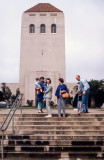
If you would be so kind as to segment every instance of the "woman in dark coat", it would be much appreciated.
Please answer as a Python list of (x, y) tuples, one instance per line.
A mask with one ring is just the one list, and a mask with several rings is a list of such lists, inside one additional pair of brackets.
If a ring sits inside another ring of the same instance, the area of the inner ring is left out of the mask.
[(43, 113), (42, 108), (43, 110), (43, 94), (42, 90), (38, 90), (37, 92), (37, 96), (38, 108), (38, 113)]
[(59, 80), (59, 84), (56, 90), (55, 97), (55, 102), (57, 99), (58, 109), (58, 114), (60, 118), (61, 116), (61, 106), (63, 109), (63, 117), (65, 117), (65, 113), (66, 99), (61, 97), (63, 96), (62, 95), (64, 92), (68, 92), (67, 86), (64, 84), (64, 81), (61, 77)]

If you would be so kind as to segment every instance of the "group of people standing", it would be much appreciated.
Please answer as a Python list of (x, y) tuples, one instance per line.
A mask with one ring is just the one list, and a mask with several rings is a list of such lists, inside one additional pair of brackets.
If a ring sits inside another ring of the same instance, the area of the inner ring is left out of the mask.
[[(44, 81), (44, 77), (39, 78), (41, 79), (37, 78), (35, 84), (35, 88), (37, 95), (38, 111), (38, 113), (43, 113), (44, 102), (46, 102), (46, 107), (48, 114), (48, 115), (44, 117), (52, 117), (51, 106), (52, 93), (53, 89), (51, 82), (51, 79), (49, 78), (46, 79), (46, 81)], [(67, 86), (64, 84), (64, 80), (63, 78), (59, 78), (59, 84), (56, 90), (55, 97), (55, 101), (57, 101), (58, 107), (58, 114), (60, 118), (61, 116), (61, 108), (63, 108), (63, 117), (65, 117), (65, 111), (66, 99), (61, 96), (63, 93), (68, 92)]]
[(49, 78), (47, 78), (45, 82), (44, 77), (39, 78), (41, 79), (37, 78), (36, 77), (35, 87), (37, 100), (38, 108), (38, 113), (43, 113), (43, 110), (42, 110), (44, 106), (44, 105), (46, 101), (46, 107), (49, 115), (47, 116), (51, 115), (49, 116), (52, 117), (50, 106), (50, 103), (52, 98), (52, 94), (53, 88), (51, 84), (51, 79)]
[[(45, 81), (44, 77), (40, 77), (42, 78), (36, 78), (35, 87), (37, 100), (38, 108), (38, 113), (43, 113), (43, 108), (46, 101), (46, 107), (48, 115), (44, 117), (52, 117), (51, 107), (51, 103), (53, 88), (51, 83), (51, 79), (49, 78), (45, 79), (47, 80)], [(78, 94), (78, 112), (79, 114), (83, 112), (83, 113), (88, 112), (88, 103), (89, 91), (90, 87), (87, 81), (88, 80), (83, 79), (82, 80), (78, 74), (76, 77), (76, 78), (79, 82), (79, 88), (77, 92), (75, 93)], [(63, 110), (63, 117), (65, 117), (65, 110), (66, 102), (66, 98), (62, 96), (64, 93), (68, 93), (69, 91), (67, 87), (64, 83), (64, 79), (63, 78), (59, 78), (59, 84), (56, 90), (55, 95), (55, 101), (57, 101), (58, 109), (58, 116), (61, 117), (61, 107)]]

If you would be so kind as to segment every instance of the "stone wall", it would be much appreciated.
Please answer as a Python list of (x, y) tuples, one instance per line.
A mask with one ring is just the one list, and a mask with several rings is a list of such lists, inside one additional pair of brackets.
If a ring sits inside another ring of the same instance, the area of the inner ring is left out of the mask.
[[(32, 83), (31, 84), (31, 79), (32, 79), (34, 80), (33, 74), (32, 73), (32, 78), (31, 78), (30, 74), (28, 75), (27, 76), (27, 81), (29, 81), (29, 83), (26, 83), (25, 86), (18, 85), (20, 84), (18, 83), (6, 83), (6, 84), (11, 90), (13, 95), (14, 94), (16, 93), (16, 89), (19, 88), (20, 88), (21, 93), (22, 93), (24, 92), (23, 100), (23, 105), (27, 105), (26, 104), (27, 99), (34, 100), (35, 103), (35, 81)], [(53, 94), (52, 99), (54, 102), (54, 96), (56, 89), (58, 85), (58, 81), (54, 79), (57, 75), (57, 79), (59, 78), (58, 75), (58, 73), (52, 72), (51, 71), (50, 76), (52, 80), (53, 90)], [(66, 84), (68, 88), (70, 91), (70, 96), (73, 97), (74, 97), (75, 94), (74, 93), (73, 88), (78, 84), (74, 83), (68, 83)], [(1, 90), (2, 82), (1, 84), (0, 82), (0, 92)], [(34, 84), (31, 88), (31, 86), (29, 85)], [(56, 76), (53, 75), (56, 74)], [(25, 93), (24, 91), (23, 90), (25, 90)], [(45, 74), (44, 76), (46, 76)], [(53, 82), (54, 80), (54, 84)], [(73, 90), (73, 94), (72, 92)], [(37, 75), (38, 77), (38, 74)], [(31, 89), (32, 88), (32, 91)]]
[(77, 85), (79, 84), (76, 83), (68, 83), (66, 84), (70, 92), (70, 96), (74, 98), (75, 94), (74, 90), (72, 89)]

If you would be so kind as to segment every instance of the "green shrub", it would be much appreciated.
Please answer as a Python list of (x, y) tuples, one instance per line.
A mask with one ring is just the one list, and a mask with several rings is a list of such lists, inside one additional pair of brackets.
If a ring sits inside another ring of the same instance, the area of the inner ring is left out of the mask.
[(33, 101), (35, 100), (27, 100), (28, 107), (32, 107), (33, 105)]

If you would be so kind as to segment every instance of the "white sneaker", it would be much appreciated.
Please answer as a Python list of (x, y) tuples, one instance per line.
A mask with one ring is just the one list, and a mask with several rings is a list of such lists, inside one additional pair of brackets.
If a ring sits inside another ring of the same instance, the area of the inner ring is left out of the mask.
[(49, 118), (53, 116), (51, 115), (48, 115), (44, 117)]

